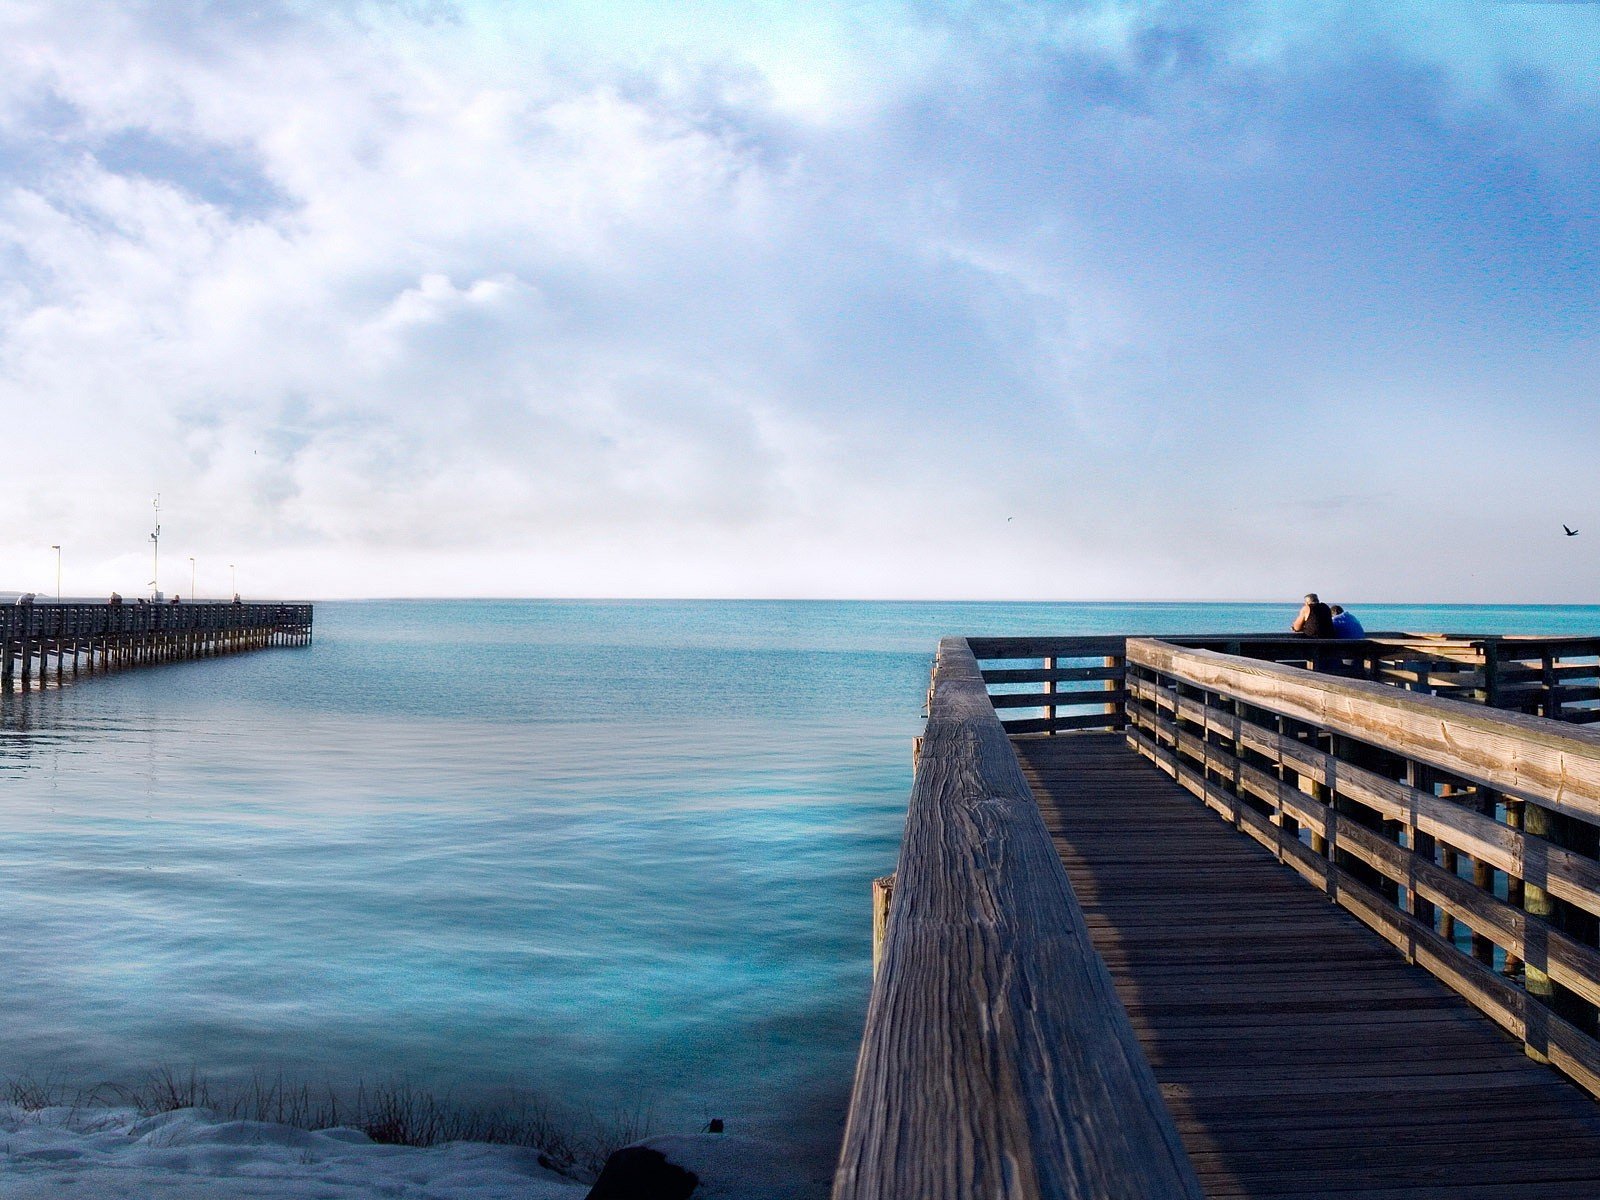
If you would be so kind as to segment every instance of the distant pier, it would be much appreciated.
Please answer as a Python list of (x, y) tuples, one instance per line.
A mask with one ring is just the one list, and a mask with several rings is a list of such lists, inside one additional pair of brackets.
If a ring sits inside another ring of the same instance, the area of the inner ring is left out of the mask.
[(1258, 636), (949, 638), (940, 644), (897, 873), (874, 889), (882, 941), (833, 1200), (977, 1200), (988, 1197), (1261, 1200), (1559, 1200), (1600, 1195), (1600, 725), (1600, 639), (1382, 634), (1347, 642)]
[(125, 604), (40, 602), (0, 608), (0, 695), (57, 686), (68, 680), (108, 671), (278, 647), (308, 645), (312, 639), (313, 607), (310, 603), (230, 603), (222, 602)]

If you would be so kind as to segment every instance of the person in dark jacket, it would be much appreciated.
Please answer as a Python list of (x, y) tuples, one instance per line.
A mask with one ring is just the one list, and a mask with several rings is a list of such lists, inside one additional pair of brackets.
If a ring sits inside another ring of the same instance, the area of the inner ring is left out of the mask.
[(1329, 606), (1321, 602), (1315, 593), (1306, 594), (1303, 606), (1291, 627), (1292, 631), (1303, 636), (1315, 638), (1331, 638), (1335, 636), (1332, 614)]

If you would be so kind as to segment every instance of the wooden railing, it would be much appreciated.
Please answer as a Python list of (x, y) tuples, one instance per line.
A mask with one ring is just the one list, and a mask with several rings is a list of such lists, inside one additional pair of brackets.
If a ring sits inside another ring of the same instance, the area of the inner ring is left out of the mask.
[(208, 632), (224, 630), (271, 628), (286, 632), (310, 632), (314, 606), (304, 603), (241, 603), (209, 602), (172, 604), (40, 603), (0, 606), (0, 639), (7, 640), (112, 636), (120, 634)]
[[(1090, 943), (1085, 921), (972, 655), (994, 647), (946, 638), (940, 646), (878, 973), (872, 992), (833, 1195), (836, 1200), (942, 1200), (946, 1198), (1199, 1197), (1202, 1192), (1106, 970)], [(1037, 646), (1042, 657), (1073, 658), (1087, 652), (1079, 639), (1052, 639)], [(1113, 652), (1097, 642), (1091, 652), (1104, 659)]]
[(1281, 635), (1227, 635), (1164, 638), (1177, 644), (1307, 667), (1323, 672), (1373, 680), (1415, 692), (1478, 703), (1576, 723), (1600, 721), (1600, 638), (1383, 633), (1352, 641), (1321, 641)]
[[(1001, 716), (1007, 734), (1034, 733), (1052, 734), (1085, 729), (1121, 729), (1124, 718), (1125, 636), (1026, 637), (977, 637), (966, 639), (972, 654), (984, 663), (982, 679), (990, 688), (990, 701)], [(1040, 713), (1036, 716), (1024, 715), (1029, 709)]]
[[(1600, 947), (1600, 734), (1545, 719), (1410, 691), (1386, 683), (1311, 673), (1297, 667), (1150, 639), (1128, 639), (1127, 737), (1139, 752), (1459, 993), (1590, 1092), (1600, 1096)], [(1502, 686), (1521, 687), (1537, 655), (1541, 686), (1559, 690), (1569, 686), (1545, 664), (1567, 653), (1591, 653), (1578, 644), (1500, 640), (1488, 650)]]

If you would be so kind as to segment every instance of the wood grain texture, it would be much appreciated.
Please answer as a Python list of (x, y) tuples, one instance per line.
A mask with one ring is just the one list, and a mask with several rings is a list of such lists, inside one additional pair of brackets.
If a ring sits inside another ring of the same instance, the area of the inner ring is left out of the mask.
[(1565, 724), (1462, 702), (1406, 692), (1379, 684), (1312, 674), (1276, 663), (1250, 661), (1145, 639), (1129, 639), (1127, 661), (1201, 688), (1225, 693), (1301, 721), (1395, 751), (1423, 763), (1591, 821), (1600, 820), (1600, 734)]
[[(1208, 1196), (1289, 1200), (1487, 1200), (1491, 1198), (1600, 1196), (1600, 1108), (1473, 1012), (1450, 988), (1479, 991), (1504, 1007), (1507, 1027), (1542, 1018), (1515, 989), (1437, 938), (1371, 890), (1352, 885), (1348, 913), (1307, 887), (1250, 838), (1241, 837), (1128, 749), (1120, 736), (1092, 735), (1019, 741), (1016, 747), (1074, 887), (1093, 939), (1111, 972)], [(1448, 952), (1456, 980), (1446, 987), (1412, 964)], [(1362, 928), (1352, 913), (1372, 908), (1382, 933)], [(1552, 1057), (1564, 1055), (1569, 1031), (1556, 1029)]]
[(973, 654), (960, 638), (941, 642), (929, 715), (907, 819), (880, 970), (873, 988), (833, 1195), (838, 1200), (939, 1200), (943, 1198), (1181, 1198), (1199, 1200), (1200, 1185), (1088, 929), (1013, 751), (990, 704)]
[[(1130, 680), (1129, 743), (1173, 779), (1387, 939), (1510, 1032), (1524, 1039), (1529, 1053), (1551, 1063), (1593, 1094), (1600, 1095), (1600, 1044), (1531, 994), (1538, 980), (1557, 982), (1591, 1004), (1600, 993), (1600, 954), (1551, 923), (1551, 913), (1519, 909), (1495, 896), (1494, 869), (1504, 870), (1529, 897), (1559, 895), (1582, 908), (1594, 909), (1600, 892), (1600, 863), (1542, 837), (1546, 822), (1526, 819), (1546, 811), (1533, 804), (1522, 806), (1521, 821), (1500, 823), (1485, 810), (1480, 796), (1439, 795), (1363, 768), (1245, 718), (1219, 689), (1217, 703), (1177, 693), (1163, 677), (1145, 680), (1141, 666)], [(1526, 966), (1527, 989), (1491, 970), (1495, 945)], [(1435, 910), (1447, 934), (1458, 920), (1470, 927), (1476, 962), (1433, 928)], [(1233, 754), (1235, 748), (1289, 768), (1292, 783)], [(1426, 836), (1426, 858), (1395, 840), (1401, 829)], [(1456, 873), (1457, 851), (1473, 863), (1471, 882)], [(1431, 907), (1426, 922), (1406, 910), (1419, 898)], [(1300, 832), (1310, 833), (1323, 854), (1300, 842)], [(1353, 740), (1334, 738), (1335, 750), (1354, 748)], [(1246, 797), (1266, 803), (1265, 813), (1244, 802)], [(1369, 815), (1359, 818), (1347, 805), (1352, 800)], [(1406, 778), (1428, 778), (1414, 767)]]
[(1121, 656), (1126, 639), (1123, 635), (1016, 637), (975, 637), (966, 639), (969, 651), (978, 659), (986, 660), (1055, 658), (1059, 659), (1090, 658), (1098, 659), (1111, 655)]
[[(1451, 799), (1426, 792), (1353, 765), (1299, 741), (1172, 692), (1146, 680), (1129, 681), (1133, 696), (1239, 743), (1256, 752), (1289, 765), (1294, 771), (1323, 785), (1336, 785), (1339, 792), (1389, 819), (1401, 821), (1450, 846), (1591, 913), (1600, 916), (1600, 862), (1512, 827)], [(1270, 803), (1280, 801), (1292, 807), (1308, 801), (1257, 769), (1239, 766), (1229, 754), (1188, 734), (1178, 734), (1177, 749), (1236, 773), (1240, 788)], [(1325, 836), (1315, 814), (1302, 808), (1293, 813)]]

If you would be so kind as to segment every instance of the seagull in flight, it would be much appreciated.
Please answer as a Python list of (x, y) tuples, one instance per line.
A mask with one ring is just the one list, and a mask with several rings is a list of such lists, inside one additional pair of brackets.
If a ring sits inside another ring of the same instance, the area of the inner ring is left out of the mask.
[(1563, 528), (1567, 537), (1576, 536), (1580, 531), (1567, 527), (1563, 522)]

